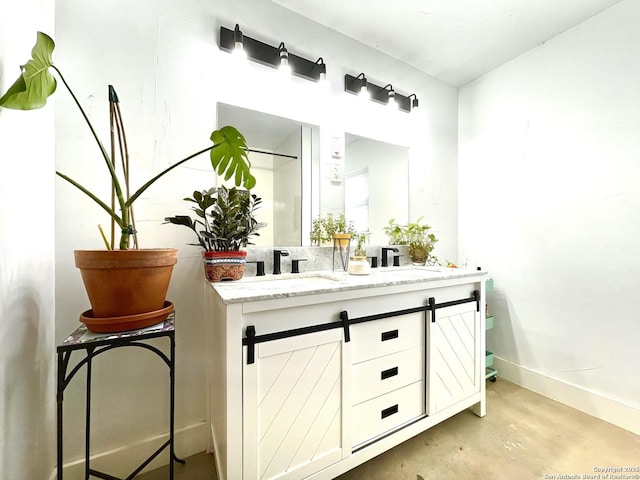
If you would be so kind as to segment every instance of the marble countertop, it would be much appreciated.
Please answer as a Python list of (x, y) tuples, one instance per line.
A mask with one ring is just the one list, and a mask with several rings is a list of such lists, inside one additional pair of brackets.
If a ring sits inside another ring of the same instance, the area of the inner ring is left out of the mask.
[(223, 302), (228, 304), (325, 293), (372, 287), (378, 287), (445, 280), (486, 275), (484, 271), (442, 267), (422, 267), (411, 266), (407, 267), (394, 267), (371, 269), (371, 275), (351, 275), (345, 272), (323, 271), (308, 272), (297, 274), (268, 275), (259, 277), (245, 277), (239, 281), (219, 282), (210, 284), (220, 296)]

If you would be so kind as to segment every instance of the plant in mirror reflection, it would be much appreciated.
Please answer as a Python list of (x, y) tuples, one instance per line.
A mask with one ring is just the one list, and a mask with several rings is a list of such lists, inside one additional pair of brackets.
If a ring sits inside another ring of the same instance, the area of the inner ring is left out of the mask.
[(336, 216), (329, 212), (326, 216), (317, 218), (313, 220), (310, 235), (310, 239), (313, 245), (319, 246), (324, 243), (331, 241), (334, 234), (355, 234), (356, 232), (352, 222), (347, 221), (344, 214)]
[(415, 265), (434, 264), (439, 264), (437, 257), (430, 255), (434, 248), (434, 244), (438, 241), (435, 235), (428, 232), (431, 228), (429, 225), (420, 223), (424, 217), (420, 217), (414, 222), (410, 222), (406, 224), (397, 224), (394, 219), (389, 220), (388, 224), (384, 228), (384, 233), (387, 235), (390, 245), (407, 245), (409, 249), (409, 254), (412, 260)]
[(356, 246), (354, 250), (354, 256), (361, 257), (366, 257), (366, 244), (368, 241), (370, 236), (370, 232), (358, 232), (353, 235), (353, 238), (356, 242)]

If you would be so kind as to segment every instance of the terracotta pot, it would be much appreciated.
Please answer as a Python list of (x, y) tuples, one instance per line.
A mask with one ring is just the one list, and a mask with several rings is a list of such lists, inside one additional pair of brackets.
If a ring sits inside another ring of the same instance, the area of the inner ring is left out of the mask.
[(237, 280), (242, 279), (246, 262), (247, 251), (207, 251), (203, 252), (205, 276), (208, 281), (213, 282), (217, 282), (225, 280)]
[(76, 265), (80, 270), (92, 309), (91, 315), (96, 318), (123, 317), (144, 314), (164, 309), (166, 296), (173, 268), (177, 260), (177, 249), (142, 249), (138, 250), (78, 250), (74, 252)]

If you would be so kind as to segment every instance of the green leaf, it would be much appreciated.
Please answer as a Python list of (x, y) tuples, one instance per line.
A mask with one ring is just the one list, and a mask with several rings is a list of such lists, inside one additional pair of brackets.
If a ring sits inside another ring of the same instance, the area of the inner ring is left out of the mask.
[(235, 182), (236, 186), (242, 185), (245, 189), (250, 189), (254, 187), (256, 183), (255, 177), (250, 173), (251, 164), (248, 158), (248, 150), (244, 136), (236, 129), (231, 126), (226, 126), (213, 132), (211, 136), (214, 147), (210, 152), (211, 162), (215, 171), (226, 179), (228, 179), (235, 175)]
[(46, 103), (47, 99), (56, 89), (57, 83), (55, 78), (50, 74), (48, 69), (53, 65), (52, 55), (55, 45), (52, 39), (42, 32), (38, 32), (36, 43), (32, 50), (32, 58), (23, 66), (21, 75), (0, 99), (0, 107), (22, 110), (29, 110), (42, 108)]

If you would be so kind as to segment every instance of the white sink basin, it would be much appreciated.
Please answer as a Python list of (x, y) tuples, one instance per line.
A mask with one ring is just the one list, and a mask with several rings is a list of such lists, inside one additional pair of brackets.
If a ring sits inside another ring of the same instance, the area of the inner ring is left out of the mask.
[(327, 273), (306, 273), (302, 274), (292, 274), (270, 275), (243, 278), (242, 282), (266, 288), (272, 288), (276, 289), (285, 288), (319, 285), (336, 282), (340, 280), (340, 276)]

